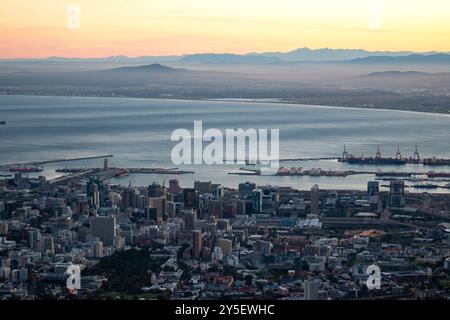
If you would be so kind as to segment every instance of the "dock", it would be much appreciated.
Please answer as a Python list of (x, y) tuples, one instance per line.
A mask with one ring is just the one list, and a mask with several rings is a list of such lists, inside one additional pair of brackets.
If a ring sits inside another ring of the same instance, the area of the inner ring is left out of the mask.
[(54, 163), (76, 161), (95, 159), (106, 158), (110, 158), (114, 156), (110, 153), (109, 155), (87, 156), (88, 157), (67, 158), (56, 159), (39, 161), (16, 163), (0, 165), (0, 171), (3, 170), (9, 170), (10, 167), (25, 166), (37, 166), (52, 163)]

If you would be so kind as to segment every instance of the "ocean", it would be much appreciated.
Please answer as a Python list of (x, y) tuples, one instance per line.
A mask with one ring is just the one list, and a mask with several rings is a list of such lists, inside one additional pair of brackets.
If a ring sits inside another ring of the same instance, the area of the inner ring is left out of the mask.
[[(450, 157), (450, 115), (419, 113), (399, 111), (313, 106), (260, 102), (164, 100), (121, 98), (18, 96), (0, 95), (0, 121), (6, 121), (6, 125), (0, 125), (0, 164), (110, 154), (115, 156), (109, 159), (110, 166), (121, 167), (174, 167), (170, 155), (174, 142), (169, 141), (173, 130), (183, 128), (192, 131), (195, 119), (203, 121), (204, 130), (209, 128), (228, 129), (240, 128), (247, 129), (280, 129), (280, 158), (340, 157), (345, 143), (348, 153), (374, 155), (379, 144), (383, 156), (394, 156), (398, 145), (403, 155), (412, 156), (416, 142), (422, 157)], [(237, 176), (227, 174), (242, 166), (241, 165), (200, 165), (176, 166), (182, 169), (192, 170), (196, 173), (181, 176), (133, 174), (127, 177), (110, 179), (112, 183), (138, 185), (147, 185), (154, 181), (168, 184), (168, 180), (176, 176), (184, 187), (191, 186), (195, 180), (210, 181), (229, 187), (237, 187), (239, 182), (250, 181), (263, 185), (291, 186), (298, 189), (308, 189), (316, 183), (323, 189), (365, 189), (367, 181), (375, 179), (372, 175), (361, 175), (346, 177)], [(282, 163), (283, 166), (340, 170), (377, 170), (377, 166), (357, 166), (340, 163), (335, 160), (311, 161)], [(45, 174), (49, 179), (59, 176), (54, 169), (61, 168), (103, 166), (103, 159), (47, 164), (43, 173), (29, 175)], [(420, 165), (408, 165), (400, 167), (383, 166), (383, 171), (397, 170), (425, 172), (430, 170), (450, 171), (450, 168), (431, 168)]]

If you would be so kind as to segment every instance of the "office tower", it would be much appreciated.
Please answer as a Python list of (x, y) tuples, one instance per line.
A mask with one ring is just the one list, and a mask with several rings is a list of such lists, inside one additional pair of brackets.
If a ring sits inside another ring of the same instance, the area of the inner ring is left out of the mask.
[(165, 207), (166, 207), (164, 198), (150, 198), (150, 208), (155, 208), (157, 209), (156, 216), (156, 223), (158, 224), (160, 224), (164, 221), (165, 217)]
[(240, 183), (238, 187), (239, 191), (239, 197), (244, 199), (251, 198), (254, 190), (256, 189), (256, 184), (254, 183), (246, 182), (244, 183)]
[(317, 215), (320, 213), (319, 208), (320, 204), (319, 191), (319, 187), (316, 183), (311, 189), (311, 194), (310, 192), (311, 198), (310, 206), (311, 208), (311, 214)]
[(212, 192), (212, 181), (206, 182), (195, 181), (194, 184), (194, 189), (198, 190), (198, 191), (200, 195), (205, 194), (211, 194)]
[(217, 198), (221, 198), (224, 197), (225, 191), (224, 187), (219, 184), (213, 184), (213, 188), (212, 192), (213, 196)]
[(182, 190), (180, 186), (179, 185), (179, 181), (176, 179), (173, 179), (169, 180), (169, 193), (174, 194), (180, 193)]
[(374, 204), (378, 203), (379, 193), (379, 182), (377, 181), (369, 181), (367, 187), (367, 192), (369, 203)]
[(20, 172), (18, 172), (14, 174), (14, 183), (17, 187), (21, 187), (22, 185), (22, 176)]
[(252, 193), (252, 202), (254, 211), (259, 213), (260, 211), (261, 213), (262, 203), (262, 190), (254, 190)]
[(190, 188), (184, 189), (183, 190), (183, 195), (184, 205), (185, 209), (193, 209), (197, 210), (199, 207), (199, 194), (198, 190)]
[(125, 209), (130, 208), (136, 208), (137, 206), (137, 199), (138, 191), (134, 188), (130, 186), (124, 190), (122, 196), (122, 200), (123, 206)]
[(98, 177), (92, 177), (88, 183), (86, 187), (87, 189), (87, 195), (89, 199), (90, 203), (91, 206), (96, 207), (104, 206), (105, 187), (103, 181), (99, 180)]
[(198, 230), (194, 230), (193, 233), (193, 257), (196, 259), (200, 258), (200, 256), (202, 249), (202, 231)]
[(157, 208), (154, 208), (148, 207), (144, 210), (146, 210), (146, 216), (147, 220), (152, 221), (154, 221), (156, 224), (158, 220), (158, 212)]
[(32, 249), (36, 249), (38, 248), (38, 244), (41, 239), (41, 235), (40, 230), (36, 229), (33, 228), (28, 231), (28, 246)]
[(227, 219), (220, 219), (218, 220), (217, 221), (217, 226), (218, 230), (222, 230), (229, 231), (231, 228), (230, 221)]
[(116, 231), (116, 218), (113, 216), (101, 216), (95, 217), (90, 218), (90, 233), (92, 237), (97, 237), (102, 241), (104, 245), (108, 246), (112, 246), (117, 236)]
[(226, 239), (219, 239), (218, 242), (218, 244), (222, 251), (224, 256), (227, 256), (231, 254), (232, 250), (232, 240)]
[(253, 243), (253, 250), (262, 256), (267, 256), (271, 254), (273, 246), (271, 242), (270, 241), (258, 240)]
[(94, 258), (102, 258), (104, 254), (103, 242), (99, 241), (93, 241), (91, 245), (91, 256)]
[(405, 202), (404, 197), (404, 181), (400, 180), (394, 180), (390, 182), (390, 186), (389, 201), (390, 207), (403, 207)]
[(40, 247), (41, 251), (45, 253), (46, 252), (48, 251), (54, 253), (55, 249), (54, 244), (54, 240), (52, 236), (50, 235), (46, 235), (42, 237), (41, 236)]
[(141, 209), (142, 209), (146, 208), (149, 204), (149, 200), (148, 196), (142, 194), (138, 194), (136, 198), (136, 208)]
[(148, 186), (148, 196), (151, 198), (156, 198), (163, 197), (164, 195), (164, 187), (160, 185), (156, 182), (153, 182), (152, 184)]
[(261, 210), (268, 210), (273, 209), (274, 205), (274, 201), (273, 200), (274, 196), (271, 194), (263, 194), (261, 198)]
[(108, 163), (108, 159), (106, 158), (105, 157), (104, 162), (103, 171), (108, 171), (109, 170)]
[(369, 181), (367, 187), (367, 192), (369, 200), (371, 198), (369, 197), (375, 196), (379, 194), (379, 182), (377, 181)]
[(219, 219), (222, 218), (222, 209), (223, 205), (222, 200), (209, 200), (208, 205), (208, 214), (211, 216), (213, 216)]
[(319, 300), (319, 295), (318, 290), (319, 292), (319, 286), (317, 282), (313, 280), (305, 280), (304, 283), (304, 299), (307, 300)]
[(187, 231), (194, 230), (196, 218), (197, 218), (196, 215), (195, 211), (191, 210), (183, 210), (181, 215), (184, 222), (186, 232)]

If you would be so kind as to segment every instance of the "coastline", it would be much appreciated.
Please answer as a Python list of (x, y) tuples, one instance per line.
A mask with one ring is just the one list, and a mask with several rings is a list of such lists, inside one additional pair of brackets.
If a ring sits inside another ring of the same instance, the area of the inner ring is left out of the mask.
[[(382, 108), (362, 107), (333, 105), (308, 104), (292, 101), (283, 101), (279, 98), (266, 99), (250, 98), (193, 98), (178, 98), (174, 97), (166, 98), (161, 97), (157, 98), (153, 98), (126, 96), (93, 95), (65, 95), (63, 94), (59, 95), (37, 94), (8, 94), (0, 93), (0, 96), (32, 97), (55, 97), (80, 98), (121, 99), (146, 100), (158, 101), (188, 101), (211, 102), (236, 103), (265, 104), (291, 106), (294, 107), (309, 107), (328, 108), (336, 109), (341, 108), (353, 110), (389, 111), (396, 112), (418, 114), (423, 114), (440, 116), (444, 115), (448, 117), (450, 116), (450, 110), (449, 113), (412, 110), (394, 109), (384, 107)], [(267, 101), (270, 100), (274, 100), (276, 99), (279, 101)]]

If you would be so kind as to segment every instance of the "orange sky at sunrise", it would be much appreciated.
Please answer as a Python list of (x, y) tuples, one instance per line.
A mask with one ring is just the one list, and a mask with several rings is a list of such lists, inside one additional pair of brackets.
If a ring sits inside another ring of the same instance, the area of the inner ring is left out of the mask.
[[(0, 58), (41, 58), (51, 56), (80, 57), (102, 57), (116, 55), (138, 56), (149, 55), (173, 55), (193, 53), (239, 53), (273, 51), (289, 51), (300, 47), (321, 48), (359, 48), (374, 50), (450, 51), (450, 1), (446, 0), (317, 0), (313, 1), (291, 0), (97, 0), (1, 0), (0, 5)], [(74, 17), (73, 6), (80, 9), (80, 16)], [(74, 29), (73, 21), (80, 21)]]

